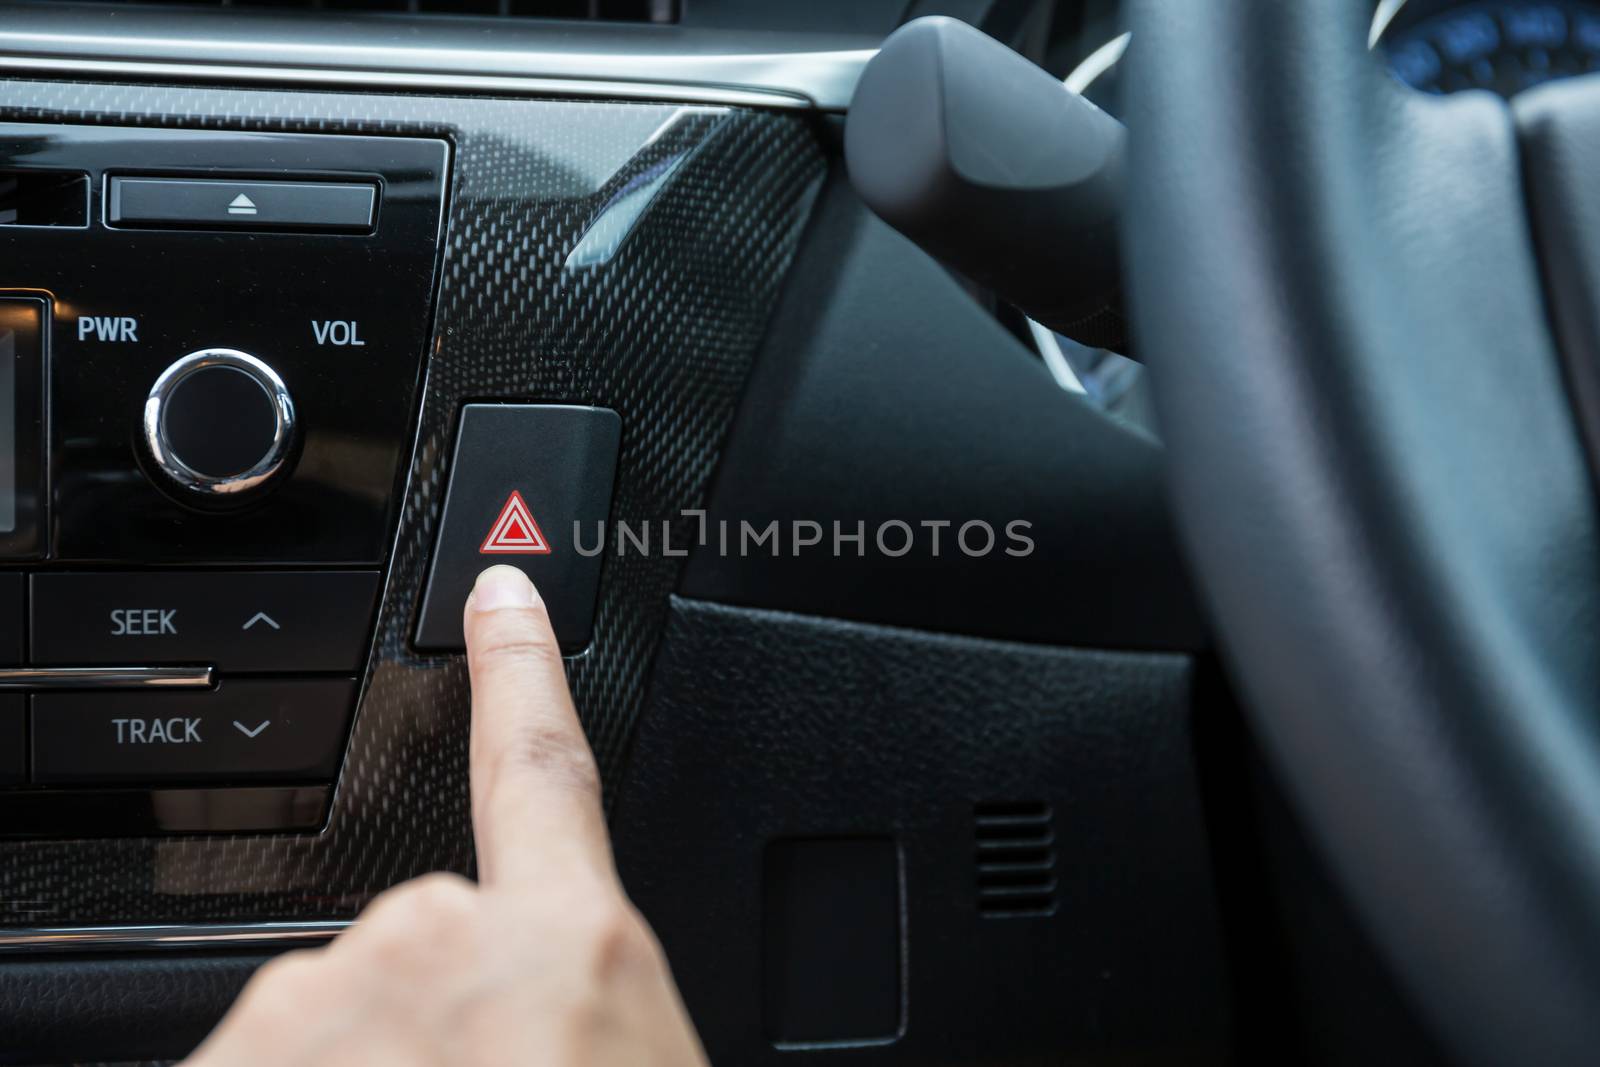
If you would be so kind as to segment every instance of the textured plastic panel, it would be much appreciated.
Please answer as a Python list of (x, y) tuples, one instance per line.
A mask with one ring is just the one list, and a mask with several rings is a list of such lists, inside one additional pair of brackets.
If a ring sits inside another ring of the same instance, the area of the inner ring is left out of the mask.
[[(863, 1043), (864, 1028), (831, 1018), (839, 1044), (806, 1044), (805, 1061), (936, 1067), (1065, 1064), (1204, 1064), (1229, 1062), (1230, 994), (1195, 768), (1193, 660), (1181, 655), (1046, 648), (677, 600), (675, 605), (637, 746), (650, 757), (632, 763), (612, 821), (619, 867), (632, 898), (656, 928), (713, 1063), (746, 1066), (793, 1063), (797, 1053), (763, 1025), (764, 975), (762, 868), (769, 841), (795, 837), (894, 837), (903, 864), (904, 1032)], [(1012, 907), (994, 907), (1009, 882)], [(804, 1037), (830, 1037), (814, 1020)], [(850, 927), (848, 937), (882, 934)]]
[(0, 972), (0, 1062), (34, 1064), (101, 1063), (107, 1055), (117, 1060), (102, 1067), (155, 1067), (187, 1054), (204, 1038), (266, 956), (246, 953), (201, 955), (173, 952), (150, 957), (112, 958), (10, 959)]
[[(0, 120), (435, 136), (455, 144), (441, 286), (418, 443), (380, 616), (378, 641), (327, 830), (318, 836), (18, 843), (0, 846), (0, 924), (348, 917), (381, 888), (428, 870), (470, 871), (472, 858), (467, 792), (467, 685), (461, 658), (415, 656), (406, 646), (442, 499), (455, 413), (464, 400), (499, 399), (589, 404), (617, 409), (625, 425), (612, 517), (659, 523), (698, 503), (824, 167), (806, 120), (785, 114), (671, 105), (406, 97), (18, 81), (0, 81)], [(621, 765), (681, 560), (634, 553), (605, 560), (593, 646), (569, 668), (575, 696), (606, 775)]]
[[(810, 520), (848, 533), (862, 522), (869, 544), (888, 521), (956, 520), (944, 531), (942, 552), (926, 528), (919, 528), (909, 551), (894, 558), (877, 549), (786, 553), (693, 551), (678, 592), (688, 598), (1052, 645), (1177, 651), (1203, 648), (1206, 640), (1166, 506), (1160, 446), (1055, 385), (1039, 359), (1015, 340), (934, 261), (875, 217), (836, 171), (824, 187), (734, 423), (708, 502), (708, 529)], [(1027, 557), (964, 554), (955, 541), (964, 521), (985, 520), (998, 532), (1020, 518), (1039, 548)]]

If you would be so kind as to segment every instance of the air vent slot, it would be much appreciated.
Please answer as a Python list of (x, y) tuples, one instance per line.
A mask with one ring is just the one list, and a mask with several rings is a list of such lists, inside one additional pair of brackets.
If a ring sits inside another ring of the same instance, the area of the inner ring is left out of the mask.
[(1056, 888), (1053, 813), (1048, 803), (1027, 801), (997, 801), (977, 804), (974, 810), (978, 910), (985, 918), (1038, 918), (1053, 915), (1056, 907)]
[(224, 8), (270, 10), (290, 10), (347, 14), (357, 13), (418, 14), (493, 17), (653, 23), (663, 24), (678, 22), (681, 0), (119, 0), (128, 6), (183, 8)]

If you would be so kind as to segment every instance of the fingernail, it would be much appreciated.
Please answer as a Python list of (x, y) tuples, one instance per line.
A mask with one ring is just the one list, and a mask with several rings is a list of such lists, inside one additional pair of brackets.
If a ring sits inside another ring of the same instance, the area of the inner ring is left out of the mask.
[(487, 611), (510, 607), (524, 607), (532, 605), (535, 599), (535, 589), (528, 577), (521, 570), (508, 565), (497, 565), (484, 570), (477, 578), (471, 598), (474, 610)]

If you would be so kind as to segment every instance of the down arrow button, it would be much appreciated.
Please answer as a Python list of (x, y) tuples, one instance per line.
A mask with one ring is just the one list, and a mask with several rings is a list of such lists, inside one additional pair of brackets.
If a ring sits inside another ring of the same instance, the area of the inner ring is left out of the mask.
[(208, 782), (223, 784), (270, 781), (287, 782), (330, 780), (337, 771), (358, 687), (354, 677), (328, 677), (313, 679), (225, 679), (212, 691), (43, 692), (33, 695), (31, 709), (32, 781), (38, 784), (163, 783)]

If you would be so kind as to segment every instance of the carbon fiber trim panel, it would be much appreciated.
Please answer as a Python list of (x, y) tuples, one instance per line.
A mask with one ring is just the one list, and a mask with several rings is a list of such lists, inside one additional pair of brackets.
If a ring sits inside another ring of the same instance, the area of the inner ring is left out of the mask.
[[(825, 166), (812, 132), (801, 115), (703, 106), (391, 96), (0, 80), (0, 120), (447, 137), (455, 148), (435, 333), (416, 446), (380, 618), (378, 640), (327, 829), (322, 835), (0, 843), (0, 925), (333, 919), (351, 917), (376, 891), (429, 870), (471, 871), (473, 861), (467, 801), (467, 685), (461, 658), (416, 656), (406, 646), (443, 496), (456, 410), (465, 399), (505, 399), (602, 405), (621, 412), (625, 426), (612, 517), (631, 522), (676, 520), (675, 541), (687, 544), (692, 527), (678, 513), (699, 505), (749, 366)], [(594, 644), (568, 668), (577, 703), (608, 779), (620, 770), (681, 560), (633, 553), (604, 561)]]

